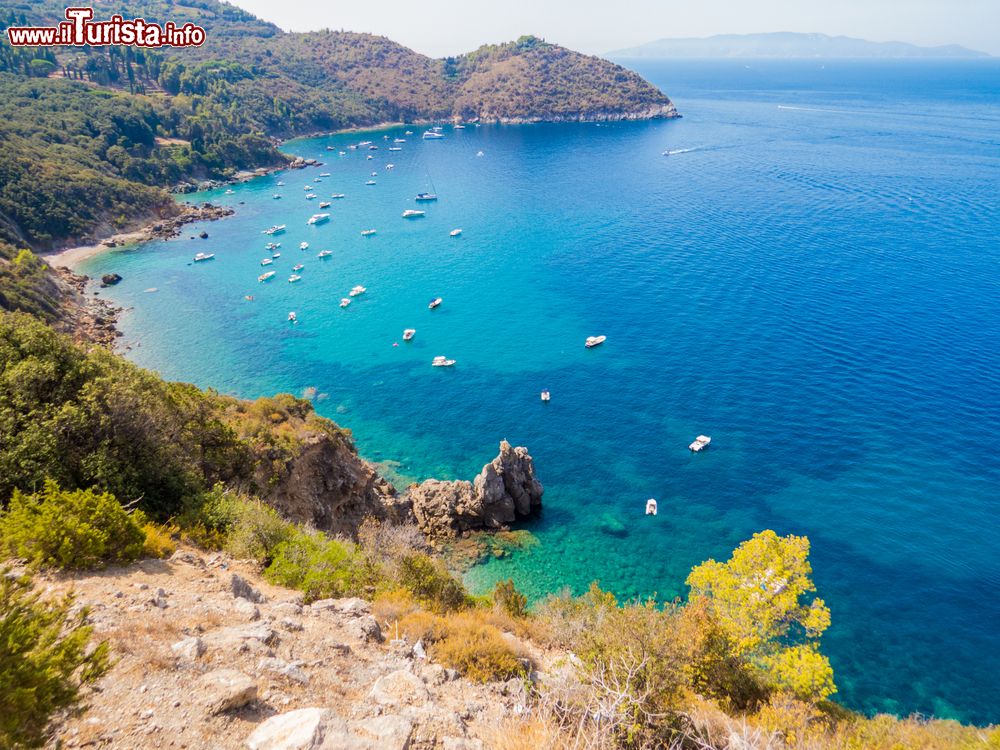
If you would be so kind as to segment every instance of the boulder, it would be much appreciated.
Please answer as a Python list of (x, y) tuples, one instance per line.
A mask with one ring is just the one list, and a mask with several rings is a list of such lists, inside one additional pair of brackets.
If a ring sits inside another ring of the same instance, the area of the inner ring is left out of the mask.
[(247, 740), (248, 750), (310, 750), (322, 747), (324, 736), (331, 723), (337, 723), (331, 710), (314, 707), (295, 710), (271, 717), (258, 726)]
[(230, 669), (220, 669), (202, 675), (194, 685), (194, 693), (198, 701), (202, 705), (212, 714), (216, 714), (242, 707), (255, 699), (257, 694), (257, 685), (251, 678), (236, 670)]
[(405, 670), (398, 670), (379, 678), (374, 684), (369, 694), (369, 698), (376, 703), (388, 706), (421, 705), (427, 702), (430, 697), (429, 691), (419, 677)]
[(197, 637), (189, 637), (175, 643), (170, 647), (173, 655), (184, 661), (194, 661), (204, 653), (206, 649), (202, 640)]
[(254, 603), (261, 603), (265, 601), (264, 596), (245, 579), (234, 573), (231, 578), (230, 586), (233, 596), (237, 598), (241, 598)]
[[(351, 722), (349, 728), (350, 738), (353, 742), (344, 746), (346, 750), (407, 750), (413, 731), (413, 723), (410, 719), (397, 715), (385, 715), (377, 717)], [(333, 750), (329, 745), (324, 744), (324, 750)]]
[(409, 499), (418, 525), (425, 534), (433, 537), (452, 536), (470, 531), (502, 529), (518, 519), (528, 516), (541, 509), (543, 488), (536, 476), (532, 458), (524, 447), (513, 447), (505, 440), (500, 443), (498, 456), (483, 468), (473, 481), (444, 481), (431, 479), (409, 489)]
[(233, 609), (242, 619), (253, 622), (259, 620), (261, 615), (258, 607), (249, 600), (241, 598), (236, 598), (233, 603)]
[(104, 274), (101, 278), (102, 286), (110, 286), (118, 284), (122, 280), (122, 276), (116, 273), (110, 273)]

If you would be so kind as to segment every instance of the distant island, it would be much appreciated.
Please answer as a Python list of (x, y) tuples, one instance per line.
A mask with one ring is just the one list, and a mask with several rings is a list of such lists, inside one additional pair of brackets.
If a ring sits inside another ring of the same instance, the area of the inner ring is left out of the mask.
[(608, 58), (643, 58), (650, 59), (683, 58), (770, 58), (895, 59), (989, 58), (989, 54), (956, 45), (925, 47), (897, 41), (877, 42), (843, 36), (832, 36), (816, 33), (774, 32), (773, 33), (717, 35), (701, 38), (666, 38), (630, 48), (609, 52)]

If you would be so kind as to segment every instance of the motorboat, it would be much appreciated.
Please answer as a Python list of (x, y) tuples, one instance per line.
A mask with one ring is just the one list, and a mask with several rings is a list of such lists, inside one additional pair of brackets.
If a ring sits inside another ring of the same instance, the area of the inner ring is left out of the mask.
[(366, 157), (367, 160), (373, 160), (374, 158), (375, 157), (371, 154), (368, 154)]
[(346, 197), (345, 194), (332, 194), (330, 197), (333, 199), (342, 199)]
[(275, 259), (280, 258), (281, 254), (281, 253), (276, 251), (272, 253), (272, 259)]
[(398, 152), (402, 151), (402, 148), (397, 146), (398, 147), (390, 147), (389, 146), (388, 151), (393, 152)]
[(331, 204), (332, 203), (328, 201), (324, 201), (319, 203), (319, 207), (322, 209), (329, 208)]
[(310, 185), (305, 185), (303, 188), (303, 190), (307, 192), (312, 190), (314, 186)]
[(307, 250), (309, 247), (309, 243), (305, 241), (304, 241), (300, 243), (299, 248), (301, 250)]
[(283, 181), (279, 181), (275, 184), (278, 186), (285, 186), (286, 183)]
[(279, 234), (285, 232), (287, 227), (283, 224), (284, 225), (274, 225), (263, 231), (264, 234), (271, 236)]
[(428, 306), (429, 309), (434, 309), (440, 305), (443, 301), (443, 298), (438, 297), (431, 300)]
[(320, 177), (330, 177), (331, 175), (331, 173), (325, 172), (320, 174)]
[(396, 138), (392, 141), (397, 144), (406, 142), (406, 138)]
[(367, 187), (368, 186), (372, 186), (376, 185), (376, 181), (374, 180), (369, 180), (365, 183)]
[(645, 512), (646, 515), (657, 515), (657, 500), (651, 498), (646, 501)]
[(451, 230), (449, 234), (452, 237), (457, 237), (461, 235), (463, 230), (461, 228), (458, 228)]
[(273, 259), (271, 258), (265, 258), (260, 261), (260, 265), (263, 266), (271, 265), (273, 263)]
[(294, 323), (297, 322), (297, 317), (296, 312), (292, 311), (288, 313), (287, 320)]
[(590, 336), (586, 338), (585, 345), (586, 348), (592, 348), (597, 346), (605, 342), (607, 337), (604, 334), (599, 336)]
[(370, 175), (372, 177), (376, 177), (378, 176), (378, 172), (373, 171)]
[(438, 197), (436, 194), (427, 192), (420, 192), (415, 197), (415, 201), (420, 202), (428, 202), (437, 201)]
[(445, 137), (442, 133), (432, 130), (428, 130), (423, 133), (422, 138), (426, 140), (440, 139)]
[(402, 218), (419, 218), (425, 216), (425, 212), (421, 210), (407, 209), (402, 214)]
[(332, 255), (332, 251), (327, 249), (328, 250), (323, 250), (318, 253), (317, 257), (320, 258), (326, 258), (331, 256)]
[(273, 194), (272, 197), (274, 200), (278, 200), (282, 198), (283, 197), (279, 194)]
[(318, 196), (314, 193), (310, 193), (305, 196), (307, 200), (312, 200), (317, 198)]
[(361, 232), (361, 236), (365, 237), (369, 237), (375, 235), (377, 230), (373, 229), (368, 229), (366, 230), (362, 230)]
[(361, 295), (367, 291), (366, 287), (360, 285), (356, 285), (350, 290), (349, 295), (351, 297), (355, 297)]
[(311, 216), (307, 223), (309, 225), (317, 225), (325, 222), (329, 220), (329, 214), (325, 213), (319, 213)]
[(231, 189), (227, 189), (224, 194), (227, 195), (231, 195), (235, 194), (235, 191)]
[(348, 298), (342, 298), (340, 301), (339, 305), (341, 308), (345, 308), (349, 306), (351, 304), (352, 300)]
[(708, 447), (711, 442), (711, 437), (703, 435), (698, 435), (695, 439), (688, 447), (693, 452), (700, 452)]
[(269, 251), (274, 251), (281, 247), (281, 243), (269, 242), (264, 248)]
[(201, 262), (211, 260), (215, 257), (214, 253), (207, 253), (199, 252), (193, 257), (193, 262)]
[(416, 329), (407, 328), (409, 329), (404, 329), (402, 337), (404, 341), (408, 341), (412, 339), (416, 332)]
[(304, 264), (300, 263), (293, 266), (292, 270), (296, 272), (300, 271), (304, 268)]
[(550, 402), (551, 393), (547, 390), (542, 390), (540, 396), (541, 401), (546, 402)]
[(362, 141), (358, 143), (358, 147), (363, 147), (367, 146), (372, 145), (372, 141)]
[(412, 135), (413, 133), (413, 131), (407, 130), (404, 133), (404, 135)]
[(481, 150), (477, 152), (476, 157), (482, 157), (484, 156), (484, 152)]
[(439, 367), (449, 367), (455, 365), (456, 361), (455, 359), (449, 359), (444, 356), (436, 356), (432, 361), (432, 366)]
[(294, 283), (300, 281), (302, 277), (300, 275), (296, 274), (291, 274), (288, 278), (288, 282), (290, 283)]
[(258, 282), (265, 282), (269, 280), (275, 276), (276, 272), (272, 271), (268, 271), (258, 276)]
[(391, 163), (387, 163), (384, 168), (388, 171), (392, 171), (395, 167), (395, 164)]

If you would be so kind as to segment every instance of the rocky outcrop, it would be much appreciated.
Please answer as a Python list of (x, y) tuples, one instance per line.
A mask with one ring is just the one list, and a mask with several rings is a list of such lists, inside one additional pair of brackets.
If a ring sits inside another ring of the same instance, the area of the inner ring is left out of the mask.
[(532, 458), (524, 447), (513, 447), (505, 440), (500, 443), (500, 454), (485, 466), (473, 481), (444, 481), (431, 479), (411, 488), (408, 494), (416, 522), (424, 533), (432, 537), (452, 536), (471, 531), (502, 529), (520, 518), (528, 516), (540, 509), (543, 490), (542, 484), (536, 477)]
[(297, 455), (290, 459), (278, 477), (268, 474), (270, 467), (261, 470), (256, 485), (270, 488), (263, 494), (266, 500), (291, 521), (310, 524), (321, 530), (349, 537), (355, 536), (361, 523), (369, 517), (382, 521), (401, 523), (412, 519), (408, 500), (398, 495), (394, 487), (378, 473), (375, 467), (359, 456), (350, 440), (339, 432), (328, 430), (316, 430), (303, 433)]

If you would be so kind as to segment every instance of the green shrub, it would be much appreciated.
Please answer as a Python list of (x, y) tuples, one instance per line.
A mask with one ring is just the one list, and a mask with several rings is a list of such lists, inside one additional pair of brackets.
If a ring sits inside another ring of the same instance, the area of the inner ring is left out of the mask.
[(0, 570), (0, 747), (34, 747), (43, 745), (48, 721), (55, 712), (73, 705), (78, 699), (81, 686), (97, 679), (108, 670), (107, 643), (102, 643), (92, 650), (87, 649), (92, 629), (84, 624), (87, 613), (86, 608), (73, 612), (72, 597), (52, 602), (41, 601), (26, 578), (14, 578), (8, 571)]
[(279, 546), (294, 537), (297, 532), (295, 525), (281, 517), (275, 509), (259, 501), (240, 500), (236, 502), (232, 509), (233, 514), (223, 546), (234, 558), (253, 559), (265, 566), (270, 565)]
[(0, 516), (0, 545), (8, 554), (25, 559), (32, 565), (77, 569), (95, 568), (111, 563), (130, 562), (142, 554), (145, 534), (137, 520), (128, 514), (112, 495), (91, 490), (61, 490), (56, 482), (47, 480), (41, 493), (30, 495), (15, 490), (7, 511)]
[(446, 667), (453, 668), (473, 681), (484, 682), (504, 680), (523, 675), (527, 670), (497, 628), (485, 622), (474, 612), (461, 612), (439, 618), (443, 623), (444, 636), (430, 647), (430, 656)]
[(439, 612), (452, 611), (469, 605), (469, 597), (462, 583), (449, 573), (442, 563), (423, 553), (413, 553), (402, 558), (399, 563), (400, 585), (407, 590), (422, 604), (429, 609)]
[(306, 601), (365, 593), (365, 588), (373, 579), (362, 558), (351, 544), (332, 539), (321, 532), (299, 530), (293, 536), (277, 545), (272, 561), (264, 573), (266, 580), (303, 591)]
[(498, 581), (494, 587), (493, 598), (495, 606), (512, 617), (517, 618), (523, 618), (527, 616), (527, 597), (517, 589), (512, 579), (504, 581)]

